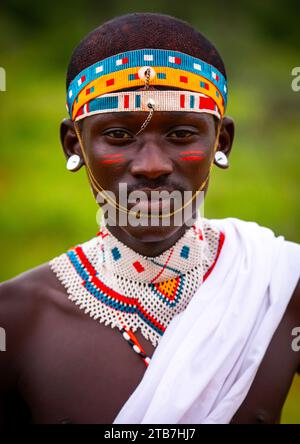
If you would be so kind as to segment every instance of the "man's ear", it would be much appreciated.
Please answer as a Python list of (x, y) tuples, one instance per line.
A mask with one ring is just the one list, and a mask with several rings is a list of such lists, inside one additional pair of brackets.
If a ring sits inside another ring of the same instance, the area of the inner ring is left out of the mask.
[(229, 117), (225, 116), (224, 116), (222, 120), (220, 132), (219, 137), (219, 143), (217, 149), (217, 150), (223, 152), (228, 158), (229, 156), (232, 148), (234, 137), (234, 132), (235, 132), (233, 119)]
[(84, 165), (84, 161), (79, 141), (75, 131), (74, 124), (70, 119), (65, 119), (61, 122), (60, 129), (60, 139), (62, 146), (66, 159), (69, 159), (73, 155), (78, 155), (81, 159), (76, 171)]

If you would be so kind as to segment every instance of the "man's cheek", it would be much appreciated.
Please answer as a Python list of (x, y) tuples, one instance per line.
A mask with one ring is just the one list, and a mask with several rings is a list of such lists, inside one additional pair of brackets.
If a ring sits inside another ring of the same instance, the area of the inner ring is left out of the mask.
[(99, 161), (99, 164), (102, 165), (111, 165), (122, 164), (126, 160), (123, 153), (108, 153), (104, 155), (103, 155)]
[(185, 150), (180, 152), (180, 158), (179, 156), (180, 161), (189, 162), (201, 161), (202, 160), (205, 158), (205, 154), (203, 150)]

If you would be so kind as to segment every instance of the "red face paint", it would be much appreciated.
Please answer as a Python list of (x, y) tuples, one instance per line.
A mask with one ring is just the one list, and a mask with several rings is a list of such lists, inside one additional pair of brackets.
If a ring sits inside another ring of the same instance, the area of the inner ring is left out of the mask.
[(189, 161), (196, 161), (203, 160), (205, 156), (202, 155), (204, 154), (203, 150), (191, 150), (187, 151), (183, 151), (180, 153), (181, 157), (180, 160)]
[(203, 160), (204, 158), (204, 156), (190, 156), (186, 157), (183, 157), (179, 160), (188, 161), (196, 161)]
[(123, 159), (108, 159), (104, 160), (100, 163), (105, 164), (112, 164), (119, 163), (123, 161)]
[(107, 158), (103, 160), (99, 163), (106, 164), (114, 164), (123, 162), (125, 160), (123, 156), (125, 155), (122, 153), (114, 153), (110, 154), (107, 154), (103, 156)]

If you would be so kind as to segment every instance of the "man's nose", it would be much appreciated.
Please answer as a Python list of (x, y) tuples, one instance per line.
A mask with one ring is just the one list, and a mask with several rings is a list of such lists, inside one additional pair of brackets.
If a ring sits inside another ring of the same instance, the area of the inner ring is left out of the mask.
[(142, 175), (150, 179), (154, 179), (159, 177), (163, 175), (169, 174), (173, 172), (173, 165), (172, 161), (168, 155), (163, 151), (163, 147), (158, 146), (158, 144), (151, 142), (146, 142), (143, 146), (139, 151), (137, 155), (133, 161), (131, 165), (131, 174), (135, 176)]

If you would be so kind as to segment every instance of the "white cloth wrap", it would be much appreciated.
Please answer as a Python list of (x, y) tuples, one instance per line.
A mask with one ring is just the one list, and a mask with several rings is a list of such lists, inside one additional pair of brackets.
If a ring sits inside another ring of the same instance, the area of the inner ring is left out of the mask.
[(218, 260), (212, 273), (197, 291), (185, 311), (175, 316), (167, 328), (154, 353), (142, 380), (114, 420), (114, 424), (168, 424), (229, 423), (246, 396), (274, 333), (282, 318), (299, 279), (300, 257), (300, 245), (286, 241), (282, 236), (276, 238), (273, 232), (252, 222), (247, 222), (232, 218), (211, 221), (225, 233), (225, 241)]

